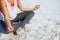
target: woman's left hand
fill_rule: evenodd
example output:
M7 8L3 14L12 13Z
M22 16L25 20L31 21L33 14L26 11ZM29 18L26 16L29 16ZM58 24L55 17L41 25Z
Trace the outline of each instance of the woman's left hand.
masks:
M33 9L33 11L34 11L40 8L40 5L36 5Z

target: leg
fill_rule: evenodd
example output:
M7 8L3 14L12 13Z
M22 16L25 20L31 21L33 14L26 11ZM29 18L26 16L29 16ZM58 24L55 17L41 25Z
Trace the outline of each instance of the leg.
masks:
M13 22L23 21L25 17L30 13L26 12L20 12L22 13L18 13L15 19L11 20Z
M24 13L26 14L26 15L24 19L20 24L21 27L23 28L24 27L26 23L30 21L34 15L34 12L33 11L29 11Z
M34 12L32 11L29 11L22 13L26 15L25 16L23 19L24 19L19 25L21 26L17 29L16 34L18 34L18 33L21 29L22 28L24 27L26 23L30 21L34 15ZM23 16L24 16L24 15L23 14Z

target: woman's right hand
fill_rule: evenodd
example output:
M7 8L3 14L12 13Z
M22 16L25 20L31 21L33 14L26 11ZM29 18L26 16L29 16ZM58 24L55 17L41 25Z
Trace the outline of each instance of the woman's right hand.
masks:
M11 32L15 29L11 26L7 27L7 32Z

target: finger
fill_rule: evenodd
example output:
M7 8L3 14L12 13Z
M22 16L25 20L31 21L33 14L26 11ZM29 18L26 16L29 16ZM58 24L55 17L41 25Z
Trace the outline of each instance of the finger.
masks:
M9 27L9 30L12 31L12 29L13 28Z
M39 8L40 6L41 5L36 5L36 8Z
M9 33L11 31L9 27L8 30Z
M36 6L36 8L39 8L41 6Z
M12 28L11 26L12 30L14 30L13 26Z

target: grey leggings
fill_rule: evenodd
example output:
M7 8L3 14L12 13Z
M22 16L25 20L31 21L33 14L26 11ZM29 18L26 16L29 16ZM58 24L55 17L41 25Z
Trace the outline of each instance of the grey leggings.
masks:
M18 25L23 28L25 24L31 20L34 15L34 12L32 11L27 11L19 13L18 13L15 19L10 21L12 22L10 23L21 21L23 21Z

